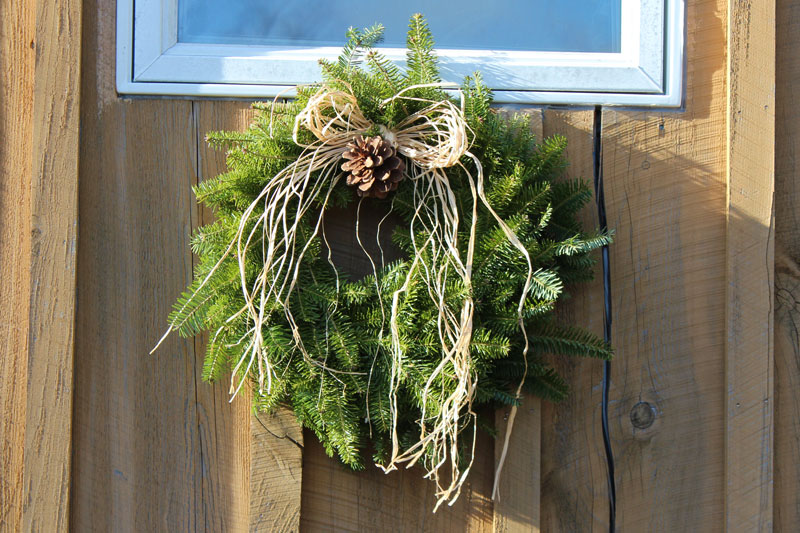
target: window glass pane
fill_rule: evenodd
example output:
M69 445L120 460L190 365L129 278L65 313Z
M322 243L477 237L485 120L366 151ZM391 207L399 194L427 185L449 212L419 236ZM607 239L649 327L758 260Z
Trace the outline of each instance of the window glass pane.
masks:
M403 47L408 20L413 13L424 13L440 48L586 52L620 52L620 0L460 0L456 3L433 0L380 1L328 0L179 0L179 23L178 40L182 42L208 43L318 46L341 46L348 26L363 28L380 21L387 28L384 46Z

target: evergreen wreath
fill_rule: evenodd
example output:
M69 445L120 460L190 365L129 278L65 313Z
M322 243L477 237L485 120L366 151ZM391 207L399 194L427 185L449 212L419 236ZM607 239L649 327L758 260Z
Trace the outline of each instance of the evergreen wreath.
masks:
M553 308L568 284L592 278L592 251L611 241L607 231L584 232L575 214L592 198L587 182L563 178L565 139L556 135L537 144L524 117L503 118L491 109L492 94L476 73L456 89L441 82L432 35L423 17L416 14L409 23L406 70L401 70L372 47L381 40L383 26L350 31L339 61L320 61L324 82L318 86L299 87L293 101L255 104L256 116L248 131L209 133L208 142L227 151L228 171L195 187L196 199L216 211L216 221L195 231L191 248L199 258L193 282L175 304L168 329L187 336L210 331L202 377L213 382L229 372L234 396L247 381L253 384L255 408L267 411L281 404L291 406L299 422L317 435L328 454L354 469L365 468L364 449L372 449L374 462L386 471L420 462L437 485L437 504L455 501L471 465L479 422L475 406L493 404L512 405L509 432L522 390L554 401L564 397L569 388L542 356L549 353L610 359L611 348L593 334L555 321ZM325 214L354 202L368 202L399 219L391 238L406 258L385 264L384 257L370 256L374 274L354 280L334 264L325 234Z

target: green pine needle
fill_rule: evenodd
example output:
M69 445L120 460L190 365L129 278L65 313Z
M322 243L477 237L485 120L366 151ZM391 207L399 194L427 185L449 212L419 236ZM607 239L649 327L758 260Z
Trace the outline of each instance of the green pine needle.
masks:
M246 377L242 366L233 380L250 379L256 409L266 410L289 404L300 422L319 437L327 453L354 469L365 468L364 451L371 446L376 460L385 461L390 454L392 406L389 401L392 366L388 313L393 297L410 274L411 282L397 302L402 359L397 370L397 430L402 444L414 443L419 434L424 399L429 417L440 411L455 379L446 367L423 398L426 383L442 360L439 308L423 280L432 250L424 250L413 271L409 260L412 238L424 243L426 229L417 227L413 236L408 225L418 204L406 179L391 200L398 223L391 239L407 257L388 264L375 275L354 279L330 265L320 237L315 237L297 268L298 288L287 301L268 301L263 310L268 319L261 333L273 370L271 390L259 389L255 367ZM491 109L492 94L478 72L463 82L465 118L470 128L471 151L482 163L488 201L518 236L530 255L534 273L521 311L530 347L526 364L518 308L528 272L526 261L482 204L478 207L472 286L467 288L452 275L445 286L445 308L456 312L469 292L476 301L470 355L477 384L475 404L518 405L515 391L527 367L526 392L554 401L568 394L567 384L541 357L547 355L610 358L613 350L594 334L556 322L553 311L572 282L592 279L593 251L611 242L611 232L585 231L578 213L592 197L588 183L564 178L566 140L562 136L536 140L525 117L502 118ZM197 201L214 210L217 220L196 230L190 244L197 258L194 281L178 299L170 316L181 336L208 332L207 352L202 374L207 381L226 379L250 345L254 335L243 306L241 271L231 255L214 270L238 229L240 217L268 182L303 152L292 140L294 119L315 89L300 87L296 100L283 104L256 104L253 122L246 132L213 132L207 141L227 153L228 171L195 187ZM339 60L321 62L324 81L341 90L352 90L368 120L390 127L428 105L424 100L450 98L438 87L418 88L405 93L423 100L382 101L411 86L441 82L432 33L421 14L409 21L407 62L403 70L373 47L382 40L383 26L350 30ZM477 175L472 161L446 169L461 214L460 255L465 258L473 198L466 172ZM256 234L245 259L244 280L251 287L263 265L262 235ZM331 204L344 207L354 201L354 192L341 182L332 193ZM302 341L296 344L284 305L288 305ZM303 219L300 247L311 237L311 226ZM388 200L376 208L385 214Z

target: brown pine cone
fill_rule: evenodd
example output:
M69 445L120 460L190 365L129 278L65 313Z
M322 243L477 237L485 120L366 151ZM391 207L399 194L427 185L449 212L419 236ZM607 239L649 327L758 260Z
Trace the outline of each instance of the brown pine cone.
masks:
M348 150L344 152L343 157L346 161L341 166L342 170L349 173L347 177L347 185L356 186L358 195L364 197L386 198L389 192L396 190L404 175L405 164L400 157L396 155L396 151L389 143L379 136L365 138L358 134L347 146Z

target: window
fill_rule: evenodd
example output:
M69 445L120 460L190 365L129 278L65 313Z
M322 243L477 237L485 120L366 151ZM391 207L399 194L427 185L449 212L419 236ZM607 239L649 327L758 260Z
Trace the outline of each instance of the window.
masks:
M403 44L408 20L413 12L424 12L436 37L442 71L449 81L460 83L463 77L479 69L499 102L671 106L680 106L683 57L683 0L497 0L488 4L482 0L459 0L459 11L438 0L408 0L404 2L367 2L351 0L284 0L280 3L257 0L118 0L117 57L117 86L119 93L207 96L272 97L295 85L319 81L317 58L338 56L347 26L366 27L379 20L388 28L382 52L400 63L404 58Z

